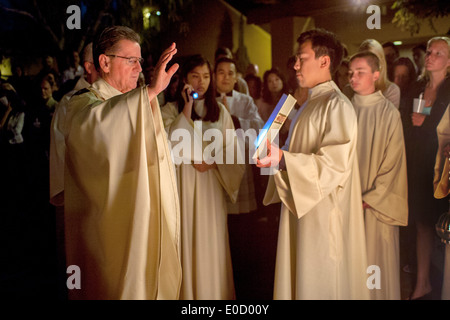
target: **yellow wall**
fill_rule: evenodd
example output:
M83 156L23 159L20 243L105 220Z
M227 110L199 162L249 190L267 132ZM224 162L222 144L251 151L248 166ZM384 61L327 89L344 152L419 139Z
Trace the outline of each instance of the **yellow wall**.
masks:
M272 65L271 42L271 35L259 27L255 25L246 25L244 32L244 41L247 48L248 55L251 63L259 65L259 75L261 79L265 71L271 69Z
M246 18L244 16L244 44L246 47L250 62L259 66L259 75L262 77L265 71L272 68L272 52L271 35L259 26L252 24L247 24ZM223 1L219 1L229 13L233 22L233 37L234 47L231 51L235 52L238 48L239 44L239 28L241 13Z
M0 65L0 73L3 79L6 79L12 75L11 64L11 60L12 59L3 57L3 58Z

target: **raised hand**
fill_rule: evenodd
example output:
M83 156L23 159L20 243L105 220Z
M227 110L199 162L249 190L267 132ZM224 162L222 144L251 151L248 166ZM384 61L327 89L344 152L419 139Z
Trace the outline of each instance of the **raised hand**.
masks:
M413 112L411 116L411 118L413 126L422 126L423 123L426 117L426 115L419 113Z
M191 119L192 110L193 104L193 97L189 94L193 91L193 87L191 85L187 84L186 83L182 90L181 94L185 102L185 104L183 110L183 114L185 115L186 119Z
M176 63L173 65L166 71L167 65L171 60L173 56L177 53L176 44L172 42L172 45L163 52L158 62L155 67L154 76L148 88L150 99L151 100L155 97L167 87L172 77L180 66Z

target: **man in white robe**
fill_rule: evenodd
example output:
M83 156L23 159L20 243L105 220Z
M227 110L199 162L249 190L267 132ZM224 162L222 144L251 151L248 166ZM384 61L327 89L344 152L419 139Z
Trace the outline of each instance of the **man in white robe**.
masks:
M358 120L358 141L357 145L365 223L368 261L369 265L378 267L379 277L374 279L371 294L371 299L386 300L401 300L399 226L406 226L408 222L407 168L402 124L400 114L396 107L381 92L375 88L375 84L380 75L380 63L378 57L370 52L361 52L354 55L350 60L349 77L350 84L355 93L351 101L355 109Z
M302 33L297 41L299 45L296 63L294 67L301 87L310 89L307 105L302 110L291 132L288 151L280 151L276 145L268 145L268 156L257 161L258 167L275 167L279 164L281 170L276 169L267 187L264 203L282 202L277 250L274 291L274 299L369 299L369 291L366 284L367 278L366 270L367 266L361 194L356 150L357 134L357 119L351 103L341 92L332 80L331 75L338 66L342 58L343 48L332 33L318 29Z
M180 225L179 206L175 174L156 97L167 85L178 68L178 63L166 71L167 64L176 52L175 43L164 51L155 69L155 78L149 86L136 88L142 61L138 35L130 28L117 26L105 29L94 42L94 62L101 76L92 86L75 94L70 101L67 113L66 130L66 153L64 187L67 265L77 267L68 282L72 281L69 292L70 299L178 299L181 281L181 270L179 246Z

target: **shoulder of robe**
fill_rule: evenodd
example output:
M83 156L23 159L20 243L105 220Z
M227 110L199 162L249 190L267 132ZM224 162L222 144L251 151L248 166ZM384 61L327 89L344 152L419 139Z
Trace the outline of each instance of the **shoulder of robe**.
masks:
M343 107L353 110L354 110L352 102L348 98L348 97L341 93L335 92L331 92L328 98L328 101L327 106L329 107L341 109Z
M100 93L90 87L79 90L72 96L80 96L84 94L89 94L89 93L96 97L96 99L104 101L106 100L100 95Z
M78 96L83 94L86 93L90 92L91 91L87 88L83 88L85 89L82 89L73 94L73 96Z

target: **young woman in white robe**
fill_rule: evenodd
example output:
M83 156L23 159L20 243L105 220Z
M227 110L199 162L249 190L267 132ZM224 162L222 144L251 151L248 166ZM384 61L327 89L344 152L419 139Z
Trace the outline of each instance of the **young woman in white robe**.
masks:
M162 115L165 127L172 145L172 154L176 167L181 209L181 233L183 278L180 299L198 300L209 299L231 299L235 298L232 267L228 237L226 196L233 202L235 202L244 170L244 164L239 164L233 156L231 163L226 163L226 152L237 143L233 137L227 139L227 130L234 132L233 120L224 106L216 101L210 63L198 54L188 59L181 70L180 84L177 95L177 101L166 104L162 109ZM210 140L208 133L221 133ZM192 99L192 92L198 93L198 99Z

